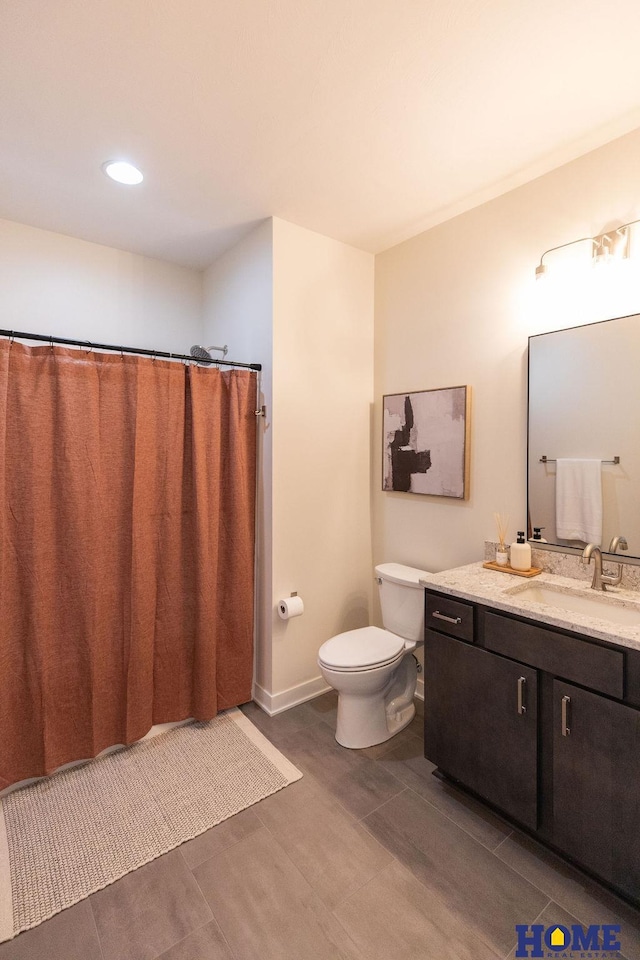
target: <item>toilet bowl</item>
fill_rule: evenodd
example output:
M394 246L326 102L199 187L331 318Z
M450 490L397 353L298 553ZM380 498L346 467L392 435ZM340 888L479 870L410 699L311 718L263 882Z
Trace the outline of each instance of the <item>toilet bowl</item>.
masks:
M371 746L388 740L410 723L415 713L414 698L417 679L417 662L412 652L423 643L424 609L424 592L419 582L425 571L390 562L376 567L376 579L379 585L384 628L370 626L338 634L321 645L318 655L318 664L324 678L338 693L336 740L343 746L356 749Z

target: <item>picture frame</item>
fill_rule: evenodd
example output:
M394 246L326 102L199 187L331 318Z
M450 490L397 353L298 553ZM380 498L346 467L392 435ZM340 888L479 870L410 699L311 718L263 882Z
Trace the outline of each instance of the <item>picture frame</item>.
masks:
M466 500L469 496L470 452L470 410L471 388L467 385L383 395L383 409L382 490L387 492L410 493Z

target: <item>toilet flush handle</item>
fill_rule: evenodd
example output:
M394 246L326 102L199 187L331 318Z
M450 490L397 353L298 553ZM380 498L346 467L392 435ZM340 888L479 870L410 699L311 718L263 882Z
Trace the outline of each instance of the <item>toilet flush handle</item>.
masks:
M376 577L375 579L377 584L379 585L383 584L381 583L383 582L381 577Z

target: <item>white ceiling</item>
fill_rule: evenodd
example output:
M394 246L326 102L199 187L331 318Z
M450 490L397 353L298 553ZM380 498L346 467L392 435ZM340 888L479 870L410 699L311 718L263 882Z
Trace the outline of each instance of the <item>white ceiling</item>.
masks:
M635 0L424 0L33 0L4 0L0 7L0 217L202 269L257 221L272 214L375 253L640 125L640 4ZM128 157L146 173L139 188L116 186L100 170L105 159Z

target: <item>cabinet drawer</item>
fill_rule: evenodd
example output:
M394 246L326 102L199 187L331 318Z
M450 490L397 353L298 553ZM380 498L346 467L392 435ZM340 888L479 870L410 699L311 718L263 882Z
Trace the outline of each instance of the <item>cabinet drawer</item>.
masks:
M584 640L567 636L536 626L491 613L485 615L485 627L484 646L488 649L555 675L621 699L624 692L624 654L620 651L596 645Z
M474 608L471 604L447 597L437 596L427 593L426 598L426 606L425 627L453 636L473 643L474 637Z

